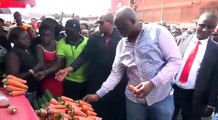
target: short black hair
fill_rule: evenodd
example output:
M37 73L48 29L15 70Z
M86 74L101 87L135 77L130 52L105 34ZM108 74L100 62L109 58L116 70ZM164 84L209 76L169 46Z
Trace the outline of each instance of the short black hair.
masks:
M86 29L89 29L89 25L85 23L81 23L81 26L85 26Z
M51 18L46 18L46 19L42 21L41 26L43 26L45 24L49 25L53 27L55 32L55 36L56 40L57 40L59 36L61 31L61 27L59 23L55 20Z
M24 32L26 31L22 28L20 27L14 27L16 28L12 28L9 32L8 39L11 43L12 42L19 39L19 36Z
M21 16L21 13L17 11L13 14L14 18L18 15Z
M4 21L1 17L0 19L0 22L3 23L4 23Z
M55 35L55 30L54 26L48 24L44 24L42 25L41 25L39 29L39 33L40 35L47 30L52 31Z

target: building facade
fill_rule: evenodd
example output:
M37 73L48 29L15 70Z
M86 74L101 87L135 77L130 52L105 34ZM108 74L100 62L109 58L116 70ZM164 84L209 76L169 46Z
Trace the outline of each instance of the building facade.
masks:
M168 23L172 23L176 24L183 23L194 23L201 13L209 11L218 14L218 0L111 0L111 11L114 12L118 9L123 6L129 6L133 7L136 11L139 17L146 22L154 22L165 21Z

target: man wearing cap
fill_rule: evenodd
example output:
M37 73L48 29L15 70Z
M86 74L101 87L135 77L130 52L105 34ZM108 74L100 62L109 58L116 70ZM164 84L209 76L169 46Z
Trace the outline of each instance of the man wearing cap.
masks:
M51 68L47 70L46 70L44 74L48 74L57 72L59 70L64 67L68 66L75 61L75 60L80 54L86 46L88 42L88 38L81 35L80 32L81 32L80 25L79 21L75 19L71 19L66 22L65 28L67 37L65 37L59 40L57 44L56 53L57 51L57 61L56 65ZM75 72L69 72L63 82L63 85L64 91L63 95L74 99L76 100L78 99L82 99L82 98L85 94L86 81L84 72L86 68L86 64L84 64ZM43 77L45 75L39 75Z
M81 30L79 21L75 19L73 19L67 21L65 27L67 37L64 38L60 40L57 44L57 55L63 59L64 61L65 59L65 65L68 66L78 57L83 50L87 44L88 40L89 39L81 35L80 34ZM86 81L84 72L86 68L86 64L83 65L83 66L79 68L76 72L69 72L64 81L63 80L64 90L64 95L68 97L70 97L74 99L81 99L85 94L85 81Z

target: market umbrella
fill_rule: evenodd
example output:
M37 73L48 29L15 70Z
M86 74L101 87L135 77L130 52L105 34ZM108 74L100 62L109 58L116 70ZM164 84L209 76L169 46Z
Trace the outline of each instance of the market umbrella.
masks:
M28 4L32 7L35 6L35 0L0 0L0 8L25 8L26 6L26 4Z
M28 4L32 7L34 7L36 5L35 0L11 0L13 1L23 3Z

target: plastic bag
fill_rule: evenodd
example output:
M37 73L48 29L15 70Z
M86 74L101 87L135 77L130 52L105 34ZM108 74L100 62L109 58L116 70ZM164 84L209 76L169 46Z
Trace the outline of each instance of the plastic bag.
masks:
M9 100L7 96L3 93L0 91L0 103L7 103Z

